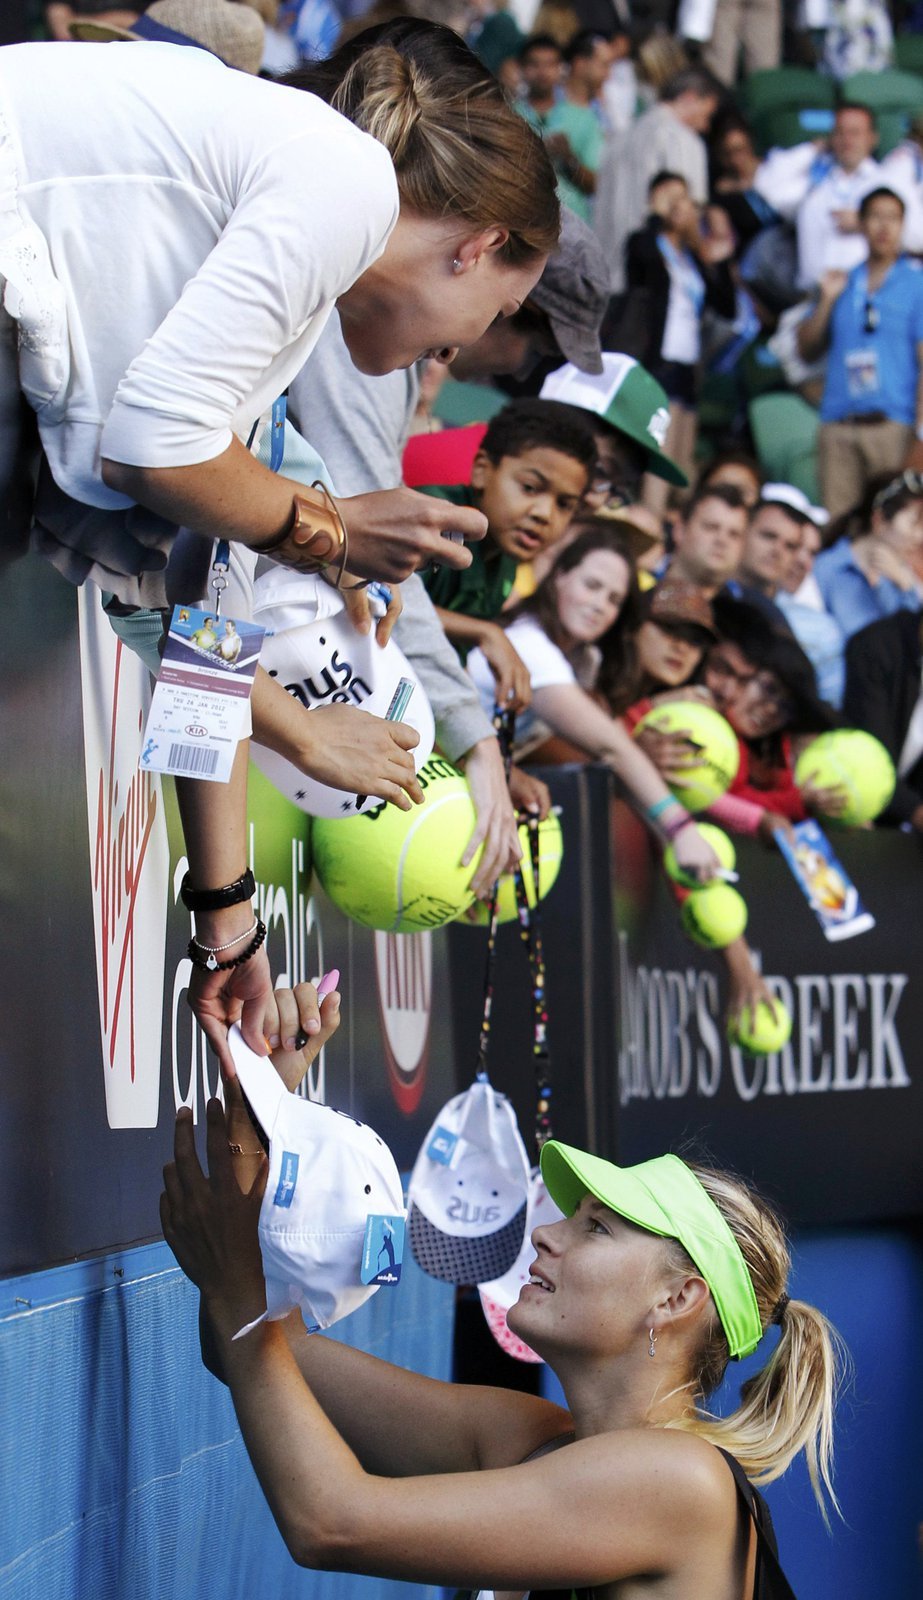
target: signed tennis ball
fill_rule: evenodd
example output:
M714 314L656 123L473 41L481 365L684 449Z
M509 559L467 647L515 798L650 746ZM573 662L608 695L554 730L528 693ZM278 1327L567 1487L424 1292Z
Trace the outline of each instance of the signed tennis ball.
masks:
M670 789L688 810L695 812L706 808L728 789L737 773L739 762L739 746L737 737L730 725L716 710L695 701L677 701L655 707L640 720L634 731L635 737L644 729L652 728L661 733L686 733L698 756L696 763L685 772L681 782L670 782Z
M792 1017L785 1007L777 1000L775 1004L775 1017L766 1001L758 1001L755 1008L745 1007L738 1021L731 1021L728 1027L728 1038L748 1055L761 1056L776 1053L788 1043L792 1032Z
M697 827L697 831L714 852L724 869L730 871L734 869L736 862L736 850L731 840L723 830L709 823L699 823ZM664 867L670 877L683 887L694 888L699 884L699 880L685 872L677 861L674 845L670 844L664 853Z
M563 854L563 837L559 819L552 813L539 824L539 898L543 900L557 879ZM518 913L514 874L507 874L500 877L498 893L498 922L504 923L516 920ZM535 890L530 849L528 823L522 823L518 830L522 852L521 869L529 908L535 905ZM482 901L474 901L470 907L461 913L457 920L479 926L486 926L488 922L488 908Z
M823 733L800 755L795 768L795 782L800 788L809 782L820 788L841 786L848 794L847 810L832 820L851 826L874 820L889 802L894 791L896 779L893 762L884 745L870 734L857 729L844 729Z
M713 882L691 892L683 903L681 915L683 927L690 938L699 945L711 949L724 948L742 935L747 923L747 906L741 895L733 887L721 882Z
M366 926L382 931L411 932L442 926L474 901L470 885L481 852L464 868L460 862L476 824L475 810L465 778L443 757L433 757L421 768L418 777L424 792L424 803L406 812L388 803L346 819L315 819L312 826L312 848L315 870L328 896L346 915Z

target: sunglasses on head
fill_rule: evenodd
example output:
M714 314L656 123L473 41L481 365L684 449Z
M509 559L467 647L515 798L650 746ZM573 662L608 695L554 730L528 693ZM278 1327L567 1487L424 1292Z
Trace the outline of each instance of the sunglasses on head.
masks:
M923 497L923 474L910 470L905 470L877 493L873 501L873 510L880 510L903 493L908 493L913 496Z

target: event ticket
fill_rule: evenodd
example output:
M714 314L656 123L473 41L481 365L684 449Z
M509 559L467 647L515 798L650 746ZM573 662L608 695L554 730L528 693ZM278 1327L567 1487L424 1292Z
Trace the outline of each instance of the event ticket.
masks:
M251 732L249 702L265 630L251 622L239 621L189 606L174 607L161 666L146 725L139 765L142 769L218 782L229 782L238 743Z

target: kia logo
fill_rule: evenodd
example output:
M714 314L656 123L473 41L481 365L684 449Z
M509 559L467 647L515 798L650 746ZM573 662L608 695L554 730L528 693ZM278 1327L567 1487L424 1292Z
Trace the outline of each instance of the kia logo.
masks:
M198 738L206 737L208 730L204 727L197 725L187 725L184 730L187 735Z

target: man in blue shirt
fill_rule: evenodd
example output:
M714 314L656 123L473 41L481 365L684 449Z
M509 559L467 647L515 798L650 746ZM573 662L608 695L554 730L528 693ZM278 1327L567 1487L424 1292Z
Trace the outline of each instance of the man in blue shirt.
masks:
M833 519L859 503L872 477L917 465L914 447L923 434L923 275L918 264L901 254L905 204L895 191L880 187L867 194L859 206L860 228L869 245L868 259L847 274L832 270L822 276L817 306L798 329L799 351L805 361L814 361L827 349L829 354L818 441L818 467L824 504Z

